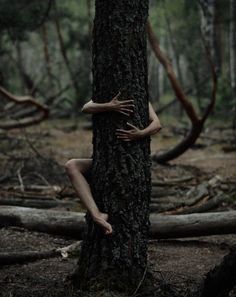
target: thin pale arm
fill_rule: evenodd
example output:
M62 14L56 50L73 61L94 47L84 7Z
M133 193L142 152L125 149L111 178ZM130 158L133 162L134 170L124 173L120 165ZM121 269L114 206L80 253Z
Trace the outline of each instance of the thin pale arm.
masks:
M149 101L149 125L145 128L141 130L141 136L143 137L153 135L160 131L162 128L160 121L158 117L153 108L152 104Z
M129 116L133 111L134 106L133 99L119 101L118 99L121 94L121 92L117 92L119 93L108 102L102 103L96 103L91 100L83 106L82 111L82 112L86 113L90 113L92 114L94 113L105 112L109 111L118 112L124 115Z
M103 103L96 103L91 100L85 104L82 108L82 112L91 114L95 113L104 112L111 110L110 107L110 106L109 102Z

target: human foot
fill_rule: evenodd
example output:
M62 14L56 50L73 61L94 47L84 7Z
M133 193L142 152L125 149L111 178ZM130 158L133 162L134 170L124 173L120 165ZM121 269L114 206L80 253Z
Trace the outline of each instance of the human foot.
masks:
M112 232L112 226L107 222L108 218L108 214L99 212L98 214L92 216L94 221L101 226L104 230L106 235L111 234Z

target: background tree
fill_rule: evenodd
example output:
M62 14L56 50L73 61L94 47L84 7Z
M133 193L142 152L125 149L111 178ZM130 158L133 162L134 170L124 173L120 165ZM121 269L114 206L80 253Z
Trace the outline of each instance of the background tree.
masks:
M229 44L229 50L230 56L229 54L230 60L230 83L232 90L232 94L234 102L234 106L233 109L235 114L236 108L236 5L235 1L231 0L230 3L230 15ZM234 114L234 127L236 127L236 117Z

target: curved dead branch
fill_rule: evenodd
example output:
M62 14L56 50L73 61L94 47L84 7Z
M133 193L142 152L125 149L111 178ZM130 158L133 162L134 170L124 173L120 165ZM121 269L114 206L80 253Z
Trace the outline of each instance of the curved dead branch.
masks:
M49 111L48 107L36 101L33 97L29 96L16 96L12 94L0 85L0 94L4 97L13 102L17 104L25 104L36 108L39 112L34 115L26 118L14 120L9 120L4 123L0 123L0 129L8 130L16 128L20 128L30 126L38 123L45 119L49 116Z
M160 163L165 163L178 157L186 151L195 143L202 131L205 121L209 115L213 108L215 103L216 98L217 78L215 68L210 55L208 48L205 46L208 61L209 61L211 68L213 82L211 100L205 111L203 116L199 117L194 107L187 97L177 79L170 61L163 51L160 49L159 42L152 29L149 21L147 27L147 31L150 44L153 51L157 58L166 70L169 79L173 89L177 98L181 103L183 107L191 122L192 126L189 132L185 138L180 141L176 146L165 152L153 156L153 160Z

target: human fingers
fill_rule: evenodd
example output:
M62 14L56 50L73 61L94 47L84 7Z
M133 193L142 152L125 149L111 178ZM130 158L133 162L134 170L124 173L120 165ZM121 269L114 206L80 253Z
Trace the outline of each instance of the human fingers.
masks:
M132 139L130 137L126 136L117 136L117 139L124 141L129 141Z
M134 108L135 105L134 104L129 102L119 101L119 105L123 107L130 107Z
M121 134L123 133L118 134L116 133L117 138L128 138L129 136L129 135L125 133Z
M116 129L117 133L128 133L128 130L120 129Z
M121 103L129 104L133 104L134 106L134 100L130 99L126 100L122 100Z
M133 112L134 108L134 105L132 104L120 104L120 106L119 104L120 108L127 108L132 110Z
M137 129L137 127L128 122L127 121L127 125L135 129Z
M111 234L112 232L113 231L106 230L105 233L107 235Z
M124 135L126 134L121 135L120 133L120 135L116 134L116 137L120 139L125 139L129 138L129 135Z
M123 132L124 133L119 132L121 133L116 133L116 136L121 137L128 137L129 135L130 134Z
M131 141L131 139L129 138L118 138L121 140L127 142Z
M120 107L122 108L120 110L124 112L133 113L133 111L134 110L130 109L124 107Z
M118 99L118 98L121 94L120 90L115 97L112 99Z
M105 234L111 234L112 232L112 228L110 224L109 223L105 223L104 225L105 229L106 227Z
M124 115L129 116L131 114L121 111L120 109L118 112Z

